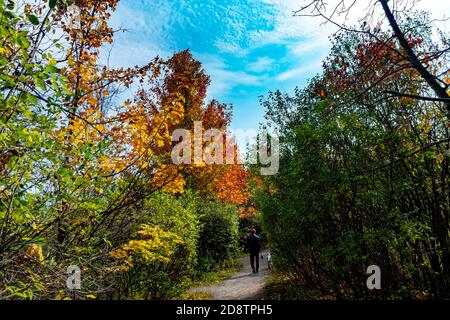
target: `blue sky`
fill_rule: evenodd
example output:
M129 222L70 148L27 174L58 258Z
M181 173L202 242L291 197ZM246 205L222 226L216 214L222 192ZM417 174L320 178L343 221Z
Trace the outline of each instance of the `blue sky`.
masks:
M204 68L211 78L208 99L215 98L222 102L234 104L232 128L257 129L258 123L262 121L264 112L259 103L259 95L267 95L268 91L277 89L292 93L296 86L303 86L309 78L320 71L321 62L328 53L330 48L328 37L333 31L333 26L323 24L317 19L293 17L293 11L299 8L303 2L299 0L121 0L116 11L112 16L111 23L114 28L124 28L128 31L116 35L109 62L114 66L131 66L144 64L157 56L168 58L175 52L189 48L196 58L203 63ZM441 5L450 1L444 0L433 0ZM329 0L331 4L338 0ZM352 16L359 16L357 11Z
M326 37L314 35L312 27L305 26L305 21L292 16L292 12L298 5L298 1L261 0L251 0L122 0L111 19L111 23L114 28L126 28L127 32L117 34L110 58L110 63L115 66L128 66L144 64L156 56L168 57L175 52L189 48L195 57L202 62L204 68L211 78L211 85L208 92L208 99L215 98L224 103L232 103L234 107L232 128L258 129L258 123L262 121L264 112L259 102L259 96L267 94L269 90L280 89L291 93L297 85L304 85L307 79L319 71L322 58L327 54L329 47Z

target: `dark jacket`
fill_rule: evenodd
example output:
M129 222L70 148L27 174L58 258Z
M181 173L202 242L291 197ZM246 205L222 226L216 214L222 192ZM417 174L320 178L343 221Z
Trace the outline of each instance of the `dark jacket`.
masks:
M251 234L247 239L247 246L252 254L258 254L260 251L260 237L255 234Z

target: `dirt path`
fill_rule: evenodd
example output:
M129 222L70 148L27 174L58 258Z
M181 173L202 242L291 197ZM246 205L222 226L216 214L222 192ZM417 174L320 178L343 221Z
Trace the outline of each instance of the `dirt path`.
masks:
M264 288L265 282L270 272L268 269L267 261L266 257L267 251L262 251L259 257L260 261L260 266L259 273L253 274L250 264L249 257L247 256L238 260L243 266L242 270L223 282L219 284L191 289L190 292L205 292L210 294L214 300L259 300L264 298ZM261 260L261 254L265 257Z

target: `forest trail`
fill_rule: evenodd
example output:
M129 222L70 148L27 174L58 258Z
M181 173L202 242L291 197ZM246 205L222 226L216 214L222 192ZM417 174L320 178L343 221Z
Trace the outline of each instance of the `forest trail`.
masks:
M259 255L260 263L259 273L253 274L252 271L248 255L238 260L239 263L243 265L243 268L237 273L223 282L218 284L190 289L189 292L204 292L210 294L213 300L260 300L264 298L264 287L267 279L270 273L267 262L267 251L263 250ZM261 254L265 258L261 259Z

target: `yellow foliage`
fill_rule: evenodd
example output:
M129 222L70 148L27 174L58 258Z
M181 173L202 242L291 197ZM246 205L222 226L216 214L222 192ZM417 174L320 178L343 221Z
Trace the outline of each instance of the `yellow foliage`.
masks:
M444 78L444 82L448 84L449 86L450 84L450 71ZM450 87L447 89L447 93L450 95Z
M135 266L136 261L147 263L153 263L157 262L162 263L169 263L178 245L183 244L183 242L179 236L171 232L165 231L156 226L142 225L136 235L138 239L131 240L117 249L111 252L110 256L121 261L121 265L113 269L113 271L127 271Z
M157 185L161 185L164 192L175 194L184 192L185 181L183 175L180 174L180 170L179 166L175 165L161 165L160 169L156 172L152 179L152 184Z
M25 256L26 259L33 259L39 261L41 264L44 260L43 251L42 246L36 244L32 244L27 248Z
M421 127L423 133L428 134L430 132L431 128L431 124L429 120L427 119L423 119L420 124L420 128Z
M55 132L55 137L60 140L69 142L73 145L83 144L86 142L98 142L102 141L105 128L103 124L99 123L99 121L103 116L102 112L93 108L89 108L84 111L80 112L77 116L72 118L69 125L65 128L63 128Z
M115 157L101 160L104 170L119 172L129 165L145 169L149 166L149 159L167 151L171 146L171 131L184 119L184 109L182 103L175 103L168 106L161 106L157 112L151 110L142 103L137 103L133 104L129 101L125 101L122 110L118 116L116 116L117 120L115 125L108 129L108 134L113 142Z

